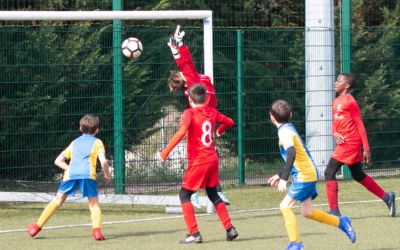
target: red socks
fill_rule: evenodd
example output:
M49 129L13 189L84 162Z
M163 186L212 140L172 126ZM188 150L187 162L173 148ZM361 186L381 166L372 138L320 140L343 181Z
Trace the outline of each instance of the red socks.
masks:
M215 206L216 211L225 229L228 229L233 226L232 225L231 220L225 205L224 202L221 202L216 205Z
M192 203L190 201L181 204L182 209L185 223L189 234L193 234L198 232L198 228L194 210Z
M363 180L359 182L361 184L368 190L372 193L374 194L378 197L382 199L383 199L385 195L385 191L369 176L367 174L366 176Z
M327 181L325 182L326 188L326 192L329 205L330 209L333 210L338 210L338 181L336 180L332 181Z

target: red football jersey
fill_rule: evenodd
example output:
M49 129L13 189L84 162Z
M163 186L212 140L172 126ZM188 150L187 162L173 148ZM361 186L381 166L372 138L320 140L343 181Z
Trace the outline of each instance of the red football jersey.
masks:
M201 164L209 162L212 157L218 158L215 150L214 137L214 131L218 122L220 125L217 130L217 134L222 134L227 129L233 126L233 120L213 108L204 106L194 108L186 109L183 113L179 128L177 132L173 137L168 145L161 153L161 158L166 159L171 151L186 134L187 138L187 152L188 166L195 164Z
M193 60L191 56L189 48L187 45L183 45L179 50L180 58L176 59L176 63L180 70L183 74L186 79L187 85L185 88L184 96L188 98L188 94L187 90L192 84L199 83L203 84L206 89L207 93L207 97L205 102L205 106L206 105L213 108L217 108L217 101L215 93L215 90L210 78L208 76L198 73L194 65Z
M361 140L363 147L364 151L370 151L369 147L366 130L363 124L359 107L355 99L351 94L348 93L338 97L334 100L333 105L333 133L337 132L344 136L344 143L348 142L353 143Z

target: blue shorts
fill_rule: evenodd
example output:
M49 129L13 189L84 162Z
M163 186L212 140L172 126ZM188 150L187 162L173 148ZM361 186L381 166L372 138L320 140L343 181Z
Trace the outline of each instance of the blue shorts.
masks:
M82 197L97 197L98 195L97 187L97 183L95 180L91 179L78 179L76 180L66 180L61 182L58 191L60 193L71 195L75 195L76 192L79 186L80 192L81 190Z
M299 202L303 202L309 198L314 199L317 197L316 182L293 182L289 189L288 195L295 200Z

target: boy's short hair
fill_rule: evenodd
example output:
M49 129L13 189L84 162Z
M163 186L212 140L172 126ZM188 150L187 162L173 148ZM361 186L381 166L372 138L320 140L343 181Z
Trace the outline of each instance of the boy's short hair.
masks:
M99 119L98 117L91 114L85 114L80 120L80 128L82 132L82 133L87 134L93 135L99 127Z
M288 102L284 100L275 100L271 107L270 114L272 114L277 122L281 123L285 123L290 121L291 117L291 108Z
M202 83L195 83L189 87L188 92L189 96L195 104L202 104L205 102L206 98L206 90Z
M168 86L170 90L170 92L178 92L184 90L184 86L186 83L186 82L182 77L181 72L173 70L174 71L170 71L170 75L168 79Z
M349 89L352 89L356 84L356 79L354 74L350 73L341 73L340 75L345 78L346 78L346 81L349 85L350 86Z

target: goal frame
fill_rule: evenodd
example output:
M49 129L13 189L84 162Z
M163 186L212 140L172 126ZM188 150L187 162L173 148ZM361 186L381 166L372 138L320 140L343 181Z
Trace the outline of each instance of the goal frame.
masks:
M210 77L213 84L213 33L212 10L188 10L148 11L117 11L0 11L0 21L68 21L107 20L117 21L128 20L162 20L203 19L203 24L204 74ZM167 205L166 210L167 211L168 206L180 206L179 196L126 195L118 194L112 195L99 195L101 203L127 204ZM18 201L23 202L48 202L55 196L45 193L33 193L29 192L25 193L17 192L0 192L0 201L5 201L14 202ZM207 213L214 213L213 204L205 197L200 197L200 202L202 206L206 207ZM67 200L70 202L82 202L82 199L71 197Z

